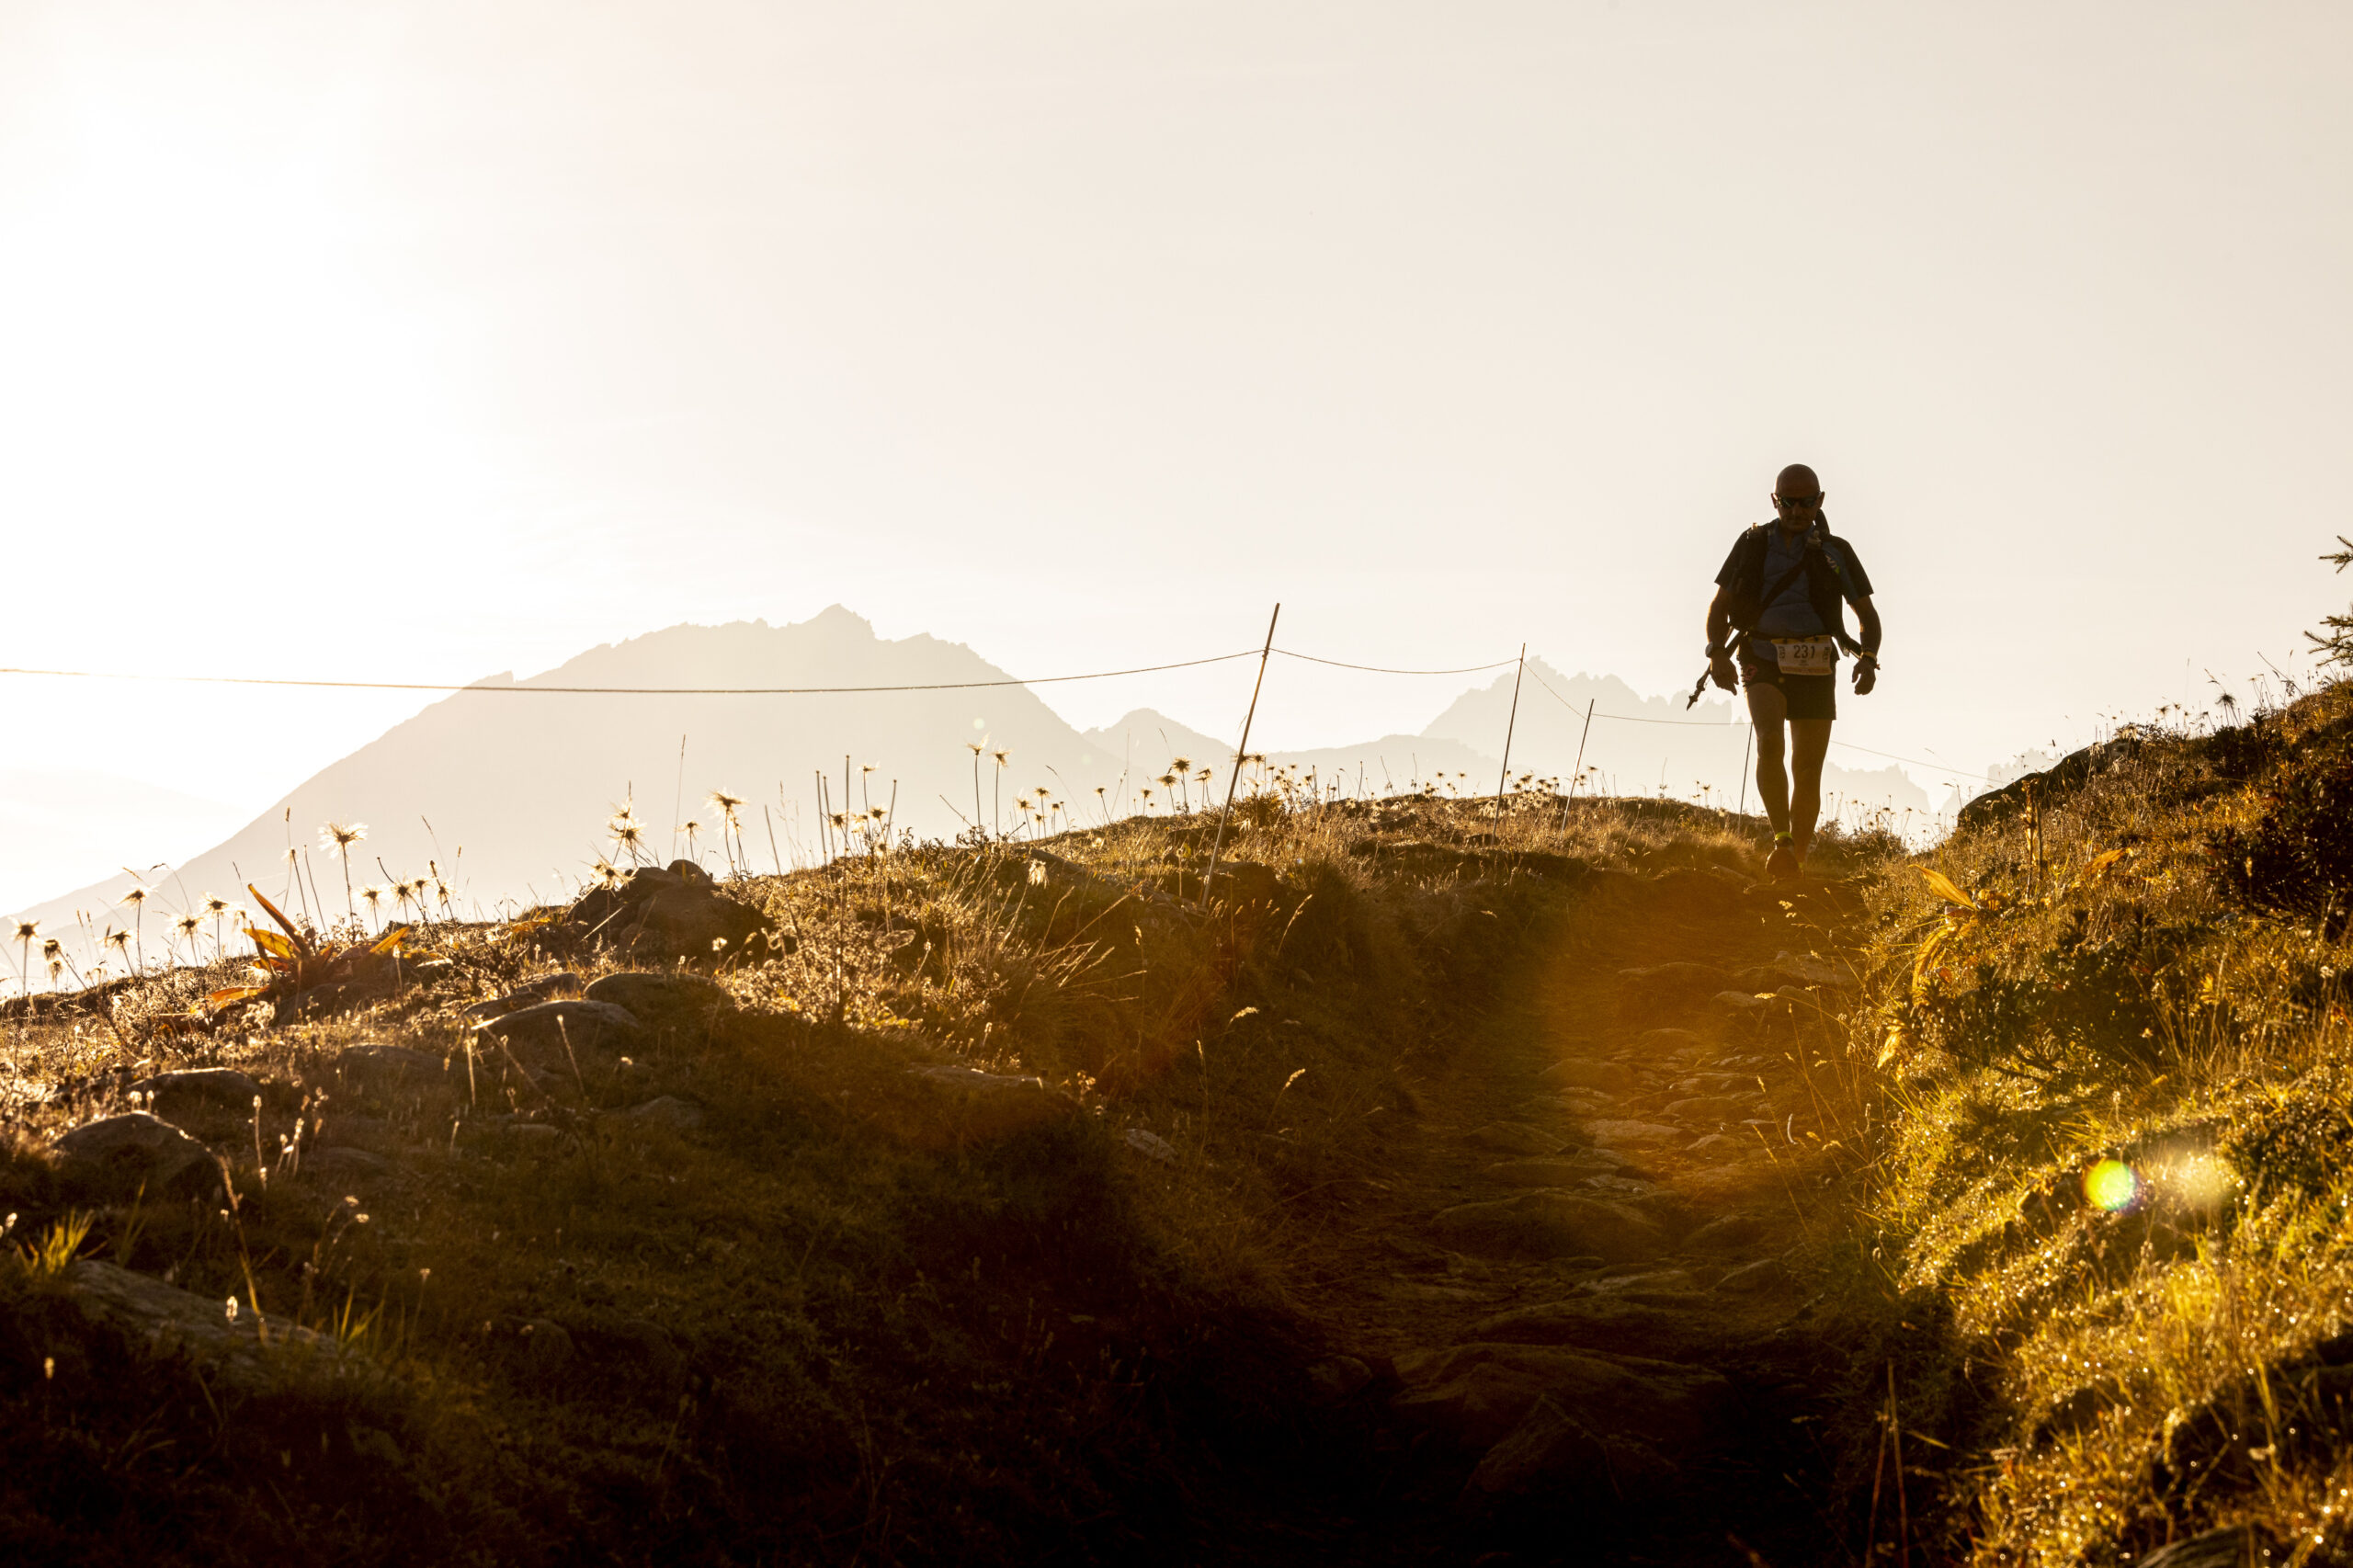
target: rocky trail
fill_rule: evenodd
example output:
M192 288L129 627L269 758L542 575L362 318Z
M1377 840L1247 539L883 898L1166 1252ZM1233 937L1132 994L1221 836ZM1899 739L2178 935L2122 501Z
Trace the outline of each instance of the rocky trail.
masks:
M1710 873L1680 871L1607 887L1569 917L1527 994L1497 1010L1445 1077L1400 1086L1418 1113L1397 1117L1385 1165L1323 1243L1324 1295L1308 1306L1351 1351L1313 1369L1329 1393L1391 1425L1394 1526L1418 1540L1403 1553L1461 1561L1467 1541L1484 1562L1793 1562L1844 1555L1815 1506L1828 1459L1813 1436L1838 1369L1814 1335L1804 1233L1824 1143L1807 1048L1854 979L1839 957L1843 925L1860 905L1851 889L1820 882L1756 887Z

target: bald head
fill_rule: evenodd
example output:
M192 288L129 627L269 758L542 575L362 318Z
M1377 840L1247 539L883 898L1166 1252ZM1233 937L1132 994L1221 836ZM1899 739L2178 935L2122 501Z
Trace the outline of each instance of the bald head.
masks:
M1792 463L1779 472L1772 497L1781 526L1794 534L1809 528L1821 520L1824 497L1818 478L1808 465Z

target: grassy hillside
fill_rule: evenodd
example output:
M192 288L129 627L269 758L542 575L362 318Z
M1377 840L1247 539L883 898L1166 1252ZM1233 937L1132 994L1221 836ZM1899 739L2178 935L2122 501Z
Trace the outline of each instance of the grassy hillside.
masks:
M1758 824L1663 802L1253 801L1231 827L1206 899L1207 819L1137 821L1031 846L934 846L725 886L774 920L776 949L657 964L560 918L418 931L392 983L316 1013L257 1002L200 1032L175 1020L238 967L173 971L84 1008L10 1014L12 1265L0 1270L0 1528L16 1555L99 1562L334 1555L357 1561L1198 1562L2119 1562L2221 1529L2219 1561L2335 1562L2353 1468L2340 1402L2353 1388L2353 1087L2345 1075L2353 693L2336 687L2218 733L2130 732L1981 805L1934 854L1834 836L1801 886L1756 885ZM135 1193L93 1189L58 1135L127 1108L153 1108L202 1141L209 1159ZM505 1007L576 992L631 1000L633 1034L529 1034ZM243 1070L261 1102L165 1084L167 1067ZM184 1322L105 1307L141 1279L169 1287Z
M415 933L392 984L309 1016L282 999L228 1008L209 1032L182 1022L199 996L243 974L235 962L119 987L87 1006L10 1014L12 1152L0 1179L18 1261L0 1271L0 1532L15 1553L87 1562L228 1559L741 1561L1472 1560L1530 1527L1467 1513L1456 1495L1494 1436L1465 1435L1427 1351L1513 1301L1643 1284L1673 1304L1741 1259L1693 1254L1692 1273L1427 1232L1521 1154L1563 1150L1644 1213L1575 1198L1666 1244L1704 1220L1624 1156L1586 1149L1530 1021L1566 950L1624 954L1634 911L1669 957L1710 922L1757 928L1769 959L1789 905L1745 905L1757 825L1666 803L1553 801L1316 806L1265 797L1239 815L1205 902L1206 820L1139 821L1031 847L928 847L727 888L772 915L786 950L757 960L665 967L628 1041L477 1030L493 997L605 991L599 976L650 967L560 922L433 926ZM67 1128L148 1108L203 1141L207 1161L101 1192L53 1142ZM1786 1206L1783 1174L1734 1126L1711 1192ZM1702 1050L1692 1034L1671 1067L1606 1065L1665 1106ZM182 1324L101 1308L141 1278L171 1287ZM1825 865L1885 858L1893 845L1832 840ZM1738 1313L1787 1317L1773 1275ZM164 1080L158 1071L221 1068L255 1080ZM1607 1364L1612 1377L1667 1375L1638 1358Z
M1903 1416L1939 1441L1922 1467L1944 1500L1936 1539L1946 1554L2008 1563L2126 1562L2156 1545L2244 1523L2261 1562L2338 1561L2353 1471L2344 1399L2353 1387L2353 1079L2347 1076L2347 917L2353 899L2353 691L2341 684L2216 733L2129 731L1979 811L1930 861L1946 881L1898 876L1883 885L1872 1007L1854 1020L1858 1049L1873 1043L1887 1111L1859 1176L1868 1256L1919 1328L1902 1356Z

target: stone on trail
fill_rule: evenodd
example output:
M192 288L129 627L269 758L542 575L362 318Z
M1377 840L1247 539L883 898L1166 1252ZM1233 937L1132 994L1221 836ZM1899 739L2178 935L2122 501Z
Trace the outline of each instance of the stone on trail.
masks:
M1525 1124L1498 1122L1486 1125L1470 1133L1466 1141L1500 1153L1533 1156L1547 1156L1558 1153L1569 1146L1569 1140Z
M1654 1122L1612 1119L1593 1121L1587 1124L1586 1131L1598 1144L1608 1147L1654 1146L1670 1142L1679 1143L1689 1140L1690 1134L1684 1130Z
M1540 1398L1526 1417L1487 1452L1466 1483L1460 1503L1464 1511L1478 1516L1504 1509L1523 1499L1541 1497L1549 1515L1563 1506L1615 1510L1664 1498L1677 1477L1676 1470L1642 1440L1616 1433L1597 1435L1548 1394Z
M1696 1140L1681 1152L1687 1156L1713 1161L1741 1158L1756 1147L1755 1140L1722 1132L1711 1132Z
M1794 1284L1794 1275L1779 1258L1765 1258L1732 1269L1718 1281L1717 1290L1730 1294L1758 1295L1788 1289Z
M219 1167L207 1147L173 1124L145 1112L130 1112L93 1121L62 1134L53 1142L59 1182L70 1198L94 1202L126 1202L143 1196L147 1200L191 1196L217 1190L222 1178Z
M1622 1006L1629 1011L1677 1011L1696 1006L1710 996L1734 984L1730 973L1715 966L1688 961L1678 961L1620 971L1620 995Z
M1765 1224L1754 1214L1733 1213L1722 1215L1701 1226L1684 1240L1683 1245L1688 1251L1730 1251L1754 1244L1765 1234Z
M1430 1221L1433 1232L1448 1245L1463 1252L1484 1256L1547 1258L1592 1254L1618 1261L1653 1256L1664 1249L1667 1238L1656 1223L1629 1207L1597 1198L1541 1188L1505 1199L1461 1204L1441 1211Z
M1408 1352L1396 1358L1396 1370L1406 1390L1393 1403L1400 1414L1427 1423L1469 1447L1484 1449L1504 1438L1546 1396L1597 1429L1630 1433L1649 1441L1692 1442L1704 1438L1730 1387L1720 1374L1683 1364L1551 1346L1473 1343L1444 1350Z
M229 1067L166 1072L131 1084L129 1092L147 1096L148 1108L175 1121L207 1113L251 1117L255 1100L263 1095L263 1085L248 1074Z
M242 1299L235 1317L230 1316L227 1301L203 1297L100 1260L85 1258L69 1264L62 1274L66 1294L86 1317L115 1330L156 1357L182 1357L200 1367L210 1386L246 1394L267 1394L323 1383L373 1380L375 1366L333 1338L274 1317L264 1320Z
M1573 1158L1525 1159L1499 1163L1486 1167L1482 1175L1503 1185L1519 1187L1558 1187L1570 1186L1594 1176L1612 1174L1624 1166L1623 1157L1598 1149L1579 1151Z
M1665 1107L1665 1115L1686 1124L1702 1126L1720 1126L1753 1116L1758 1108L1754 1098L1742 1099L1730 1096L1694 1096L1673 1102Z
M1699 1033L1687 1028L1655 1028L1643 1031L1635 1037L1635 1048L1645 1059L1655 1060L1694 1057L1705 1048L1705 1042Z
M1657 1305L1612 1294L1583 1295L1498 1313L1475 1324L1467 1336L1474 1341L1574 1346L1668 1359L1698 1358L1712 1350L1723 1336L1701 1316L1683 1307Z
M1539 1074L1540 1081L1564 1088L1578 1088L1616 1094L1630 1091L1636 1085L1632 1068L1618 1062L1571 1058L1555 1062Z

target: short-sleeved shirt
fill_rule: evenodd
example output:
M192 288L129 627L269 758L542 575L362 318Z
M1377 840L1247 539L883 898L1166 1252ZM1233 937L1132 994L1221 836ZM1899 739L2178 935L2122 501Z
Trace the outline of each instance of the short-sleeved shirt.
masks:
M1827 634L1833 629L1823 624L1811 601L1806 574L1797 569L1802 558L1804 537L1790 542L1778 525L1768 523L1765 563L1758 592L1768 590L1786 576L1790 581L1772 602L1763 607L1755 633L1766 637L1803 637ZM1841 568L1842 592L1850 604L1872 594L1871 585L1851 546L1841 539L1826 539L1824 548ZM1743 546L1737 540L1715 580L1720 587L1733 585Z

